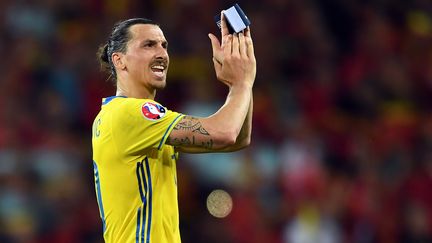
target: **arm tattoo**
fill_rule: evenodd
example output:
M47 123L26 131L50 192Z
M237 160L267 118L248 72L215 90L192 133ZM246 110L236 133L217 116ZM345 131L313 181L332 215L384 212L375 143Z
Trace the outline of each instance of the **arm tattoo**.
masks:
M186 116L172 129L177 130L182 130L191 131L194 133L198 133L202 135L209 136L211 135L204 129L204 128L201 123L197 118L190 116ZM168 137L166 142L174 146L193 146L200 147L208 149L212 149L213 145L213 139L209 139L205 141L201 141L199 142L195 140L195 135L192 135L192 137L176 138L172 138Z
M167 143L168 143L174 146L182 146L187 145L185 146L193 144L188 137L182 138L177 138L171 139L169 136L167 139Z
M179 130L188 130L190 131L199 133L203 135L210 135L205 129L202 125L200 121L196 118L191 116L185 116L181 121L177 123L175 127L172 129Z
M187 146L201 147L207 149L212 149L213 145L213 141L214 140L210 139L206 141L202 141L199 143L195 141L195 136L192 136L192 142L189 137L181 138L172 138L168 137L166 141L166 143L170 144L173 146L180 146L178 147L184 146L189 147Z

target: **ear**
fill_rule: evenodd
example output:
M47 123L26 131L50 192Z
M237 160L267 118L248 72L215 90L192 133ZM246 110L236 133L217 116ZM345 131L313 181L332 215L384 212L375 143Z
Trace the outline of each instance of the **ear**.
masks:
M112 54L112 60L114 67L120 70L124 70L126 67L125 63L123 59L124 59L124 55L122 53L116 52Z

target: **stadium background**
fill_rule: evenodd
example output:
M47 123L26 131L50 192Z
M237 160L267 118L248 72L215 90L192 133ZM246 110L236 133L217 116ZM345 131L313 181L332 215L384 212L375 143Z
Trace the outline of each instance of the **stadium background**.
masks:
M368 243L373 242L432 242L432 2L427 0L373 0L363 1L325 0L249 0L238 1L251 20L258 65L258 71L254 89L255 107L252 145L244 151L231 154L181 156L178 166L182 238L184 242L228 243L297 242L337 243L342 242ZM232 5L232 1L164 0L155 1L75 0L1 0L0 9L0 242L58 243L79 242L88 243L101 242L102 235L94 189L91 156L91 123L100 106L101 97L113 95L114 88L100 71L95 56L98 45L105 41L114 23L121 19L139 16L151 18L160 23L169 42L171 61L167 88L158 94L157 99L168 108L192 115L208 115L222 104L227 90L214 77L208 32L218 33L212 17L222 9ZM207 212L205 202L207 194L216 187L226 189L234 197L234 210L226 219L216 219Z

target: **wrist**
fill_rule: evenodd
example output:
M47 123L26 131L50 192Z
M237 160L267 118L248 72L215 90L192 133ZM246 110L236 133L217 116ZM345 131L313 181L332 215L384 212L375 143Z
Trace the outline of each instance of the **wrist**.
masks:
M232 89L239 90L252 90L252 86L253 86L251 83L247 82L239 82L237 83L238 82L234 83L230 86L230 90L234 90Z

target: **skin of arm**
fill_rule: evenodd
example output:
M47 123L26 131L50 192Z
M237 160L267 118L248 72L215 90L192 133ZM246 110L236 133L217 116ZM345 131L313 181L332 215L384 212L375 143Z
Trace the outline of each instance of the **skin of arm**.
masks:
M250 142L251 142L252 124L253 104L253 96L251 93L251 98L247 115L242 127L239 135L237 138L235 145L232 149L234 149L230 151L235 151L246 147L249 146Z
M220 152L231 152L236 151L242 149L246 147L250 144L251 139L252 121L253 103L253 99L251 96L248 112L244 122L234 144L230 146L224 147L220 147L214 146L214 142L207 130L206 131L199 120L203 118L191 117L192 116L186 117L175 126L172 130L185 130L194 131L191 135L184 134L185 138L168 137L169 141L165 142L176 147L176 150L180 152L193 153Z
M205 118L186 116L174 127L166 143L175 146L178 151L193 153L234 151L249 145L250 141L252 114L253 107L252 100L252 89L255 78L256 70L256 63L254 53L252 40L249 27L244 33L229 35L224 15L222 13L222 45L220 45L218 39L212 34L209 35L212 43L213 55L213 61L217 78L229 87L229 92L225 103L217 112L210 116Z

